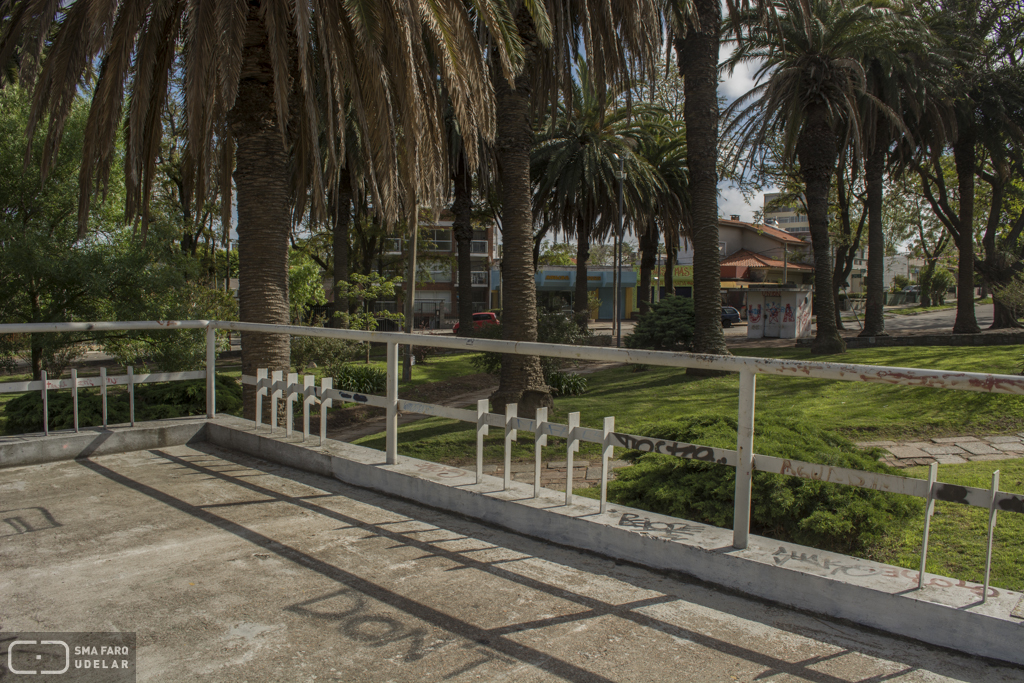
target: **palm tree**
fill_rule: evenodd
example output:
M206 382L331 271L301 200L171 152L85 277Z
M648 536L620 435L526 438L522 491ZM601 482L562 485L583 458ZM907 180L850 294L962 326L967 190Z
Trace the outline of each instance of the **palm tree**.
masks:
M869 97L863 98L861 119L864 123L865 153L864 168L869 252L866 282L867 294L863 330L859 336L884 336L884 273L885 241L882 218L884 191L883 178L888 155L893 144L909 133L901 117L893 116L893 112L907 112L912 116L926 109L936 112L943 107L942 98L937 97L939 90L927 76L926 61L935 59L937 41L927 26L906 10L900 14L904 28L893 36L893 45L887 50L863 55ZM907 142L913 147L912 136ZM902 166L898 164L894 168L898 171Z
M524 52L523 69L518 77L509 80L495 72L494 85L497 102L496 160L500 176L503 244L502 282L504 302L502 333L506 340L533 341L537 340L536 293L533 266L533 217L530 155L534 145L533 118L544 107L572 87L576 54L584 52L590 61L590 76L596 88L628 78L631 66L645 67L657 49L659 26L653 0L609 4L600 0L548 0L543 3L519 3L514 18ZM521 414L530 414L541 405L552 405L538 357L510 356L503 358L499 387L491 399L498 411L509 403L519 403Z
M161 139L160 116L169 98L182 98L186 112L190 197L202 198L215 154L233 151L234 182L237 189L241 320L262 323L288 323L288 238L295 196L311 196L315 215L327 216L325 188L334 187L345 156L335 154L350 108L364 139L375 210L393 225L403 197L436 204L446 177L441 110L434 82L440 80L454 99L455 112L466 135L493 135L494 103L469 8L486 24L501 73L513 74L521 52L506 7L502 2L416 3L409 0L343 4L324 0L276 2L214 0L152 5L128 0L97 4L82 0L54 3L13 0L0 44L1 63L19 62L21 78L35 87L29 134L48 115L49 125L44 158L55 156L73 97L89 71L98 65L80 178L80 232L85 230L90 197L104 189L122 120L125 128L125 171L129 219L140 215L145 229L155 153ZM257 367L288 368L288 336L243 333L243 373L254 374ZM167 87L175 68L183 69L183 90ZM246 391L246 415L254 412L253 392ZM321 154L330 158L326 175L321 172Z
M634 223L644 222L641 212L657 189L658 181L651 168L631 151L637 147L654 112L649 106L628 107L620 101L621 93L612 88L604 98L593 85L586 60L581 57L578 62L579 82L574 84L543 127L531 159L531 175L536 186L534 197L535 214L546 212L570 234L575 234L577 240L576 281L574 300L574 313L578 324L585 329L589 318L587 265L590 242L603 239L616 228L618 183L616 175L621 157L626 173L624 184L625 215Z
M759 64L756 74L758 85L732 104L727 113L735 116L727 129L736 135L735 148L746 152L752 160L774 135L782 136L785 159L798 161L804 187L814 255L817 333L811 349L817 353L837 353L845 350L845 344L836 327L834 305L830 296L832 269L830 264L828 197L841 145L861 143L861 124L858 97L868 97L864 71L857 59L862 55L888 51L899 28L891 10L863 2L816 0L779 0L774 18L765 20L761 15L748 14L749 34L729 61L730 68L743 61Z

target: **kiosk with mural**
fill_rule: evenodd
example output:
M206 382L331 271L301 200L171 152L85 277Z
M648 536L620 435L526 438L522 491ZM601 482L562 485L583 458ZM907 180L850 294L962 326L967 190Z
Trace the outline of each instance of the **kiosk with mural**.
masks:
M779 338L801 338L810 335L812 291L811 286L795 286L783 287L777 284L769 285L751 285L747 292L747 316L748 320L747 333L748 338L772 337Z

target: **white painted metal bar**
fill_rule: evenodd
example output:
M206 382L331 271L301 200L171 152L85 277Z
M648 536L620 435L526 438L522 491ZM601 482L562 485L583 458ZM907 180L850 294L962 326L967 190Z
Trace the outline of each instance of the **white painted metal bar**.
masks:
M134 375L134 384L187 380L203 379L206 375L205 371L188 371L190 372L166 373L149 373ZM41 381L0 383L0 393L21 393L42 390L42 381ZM70 389L73 385L70 379L59 379L55 380L47 380L49 390L64 389ZM78 384L79 388L101 387L100 377L79 377ZM108 386L117 385L128 385L128 375L107 375L106 382Z
M211 325L207 325L206 330L206 387L207 419L213 419L216 411L216 393L215 382L216 360L216 328Z
M413 401L404 399L399 399L399 413L410 413L452 419L466 422L475 423L477 419L477 414L475 411Z
M294 404L297 396L295 389L298 381L298 377L297 373L287 373L287 388L285 391L286 419L286 438L290 438L293 431Z
M927 480L928 491L925 514L919 575L919 580L918 589L922 589L925 575L930 526L930 521L934 511L935 496L938 467L937 463L932 463L929 468L928 481Z
M989 511L988 533L984 583L982 598L982 604L986 601L988 596L992 555L994 531L995 530L997 514L996 499L999 487L1000 471L996 470L992 473L991 496L991 501Z
M78 392L77 369L73 368L71 370L72 395L73 409L73 422L74 430L77 434L79 431L78 398Z
M901 476L811 463L755 454L754 459L754 470L865 488L926 498L928 494L928 484L924 480Z
M332 399L326 396L333 386L333 378L321 378L321 395L325 397L320 400L320 413L321 417L320 428L320 447L323 447L326 439L327 413L332 404Z
M398 458L397 450L398 444L398 409L399 353L398 344L390 341L387 345L386 424L386 447L385 460L387 464L392 465L397 464Z
M573 412L568 415L567 465L566 480L565 505L572 505L574 500L573 493L573 479L574 453L578 452L580 440L578 435L580 419L580 412Z
M328 397L343 402L349 402L383 408L388 408L389 404L389 399L385 397L354 393L339 389L330 389Z
M135 384L134 371L132 366L126 367L128 380L129 414L129 423L133 428L135 425Z
M48 427L48 398L47 393L48 389L47 384L47 374L45 370L41 370L41 380L40 382L42 386L41 390L43 411L43 431L44 435L48 435L49 432Z
M504 454L503 490L509 490L511 482L511 458L512 442L517 440L517 430L512 426L514 421L517 416L517 404L506 404L505 421Z
M541 485L542 455L542 448L547 445L547 434L543 433L543 426L547 422L548 410L546 407L540 407L536 409L534 434L535 448L534 497L535 498L539 497Z
M107 385L107 381L106 368L101 366L100 371L101 407L102 426L105 430L108 425Z
M489 433L489 428L484 419L489 411L489 403L488 399L478 399L477 404L476 441L476 483L479 484L482 478L483 470L484 439Z
M303 435L302 439L304 443L309 438L310 426L310 407L316 399L315 384L315 377L312 375L304 375L303 388Z
M262 417L263 397L267 395L268 389L264 384L267 379L268 369L257 369L257 373L256 377L257 387L255 398L255 410L254 429L258 431L262 422ZM243 376L243 381L246 379Z
M131 330L202 329L212 325L220 329L220 322L205 320L193 320L189 321L126 321L92 322L33 323L17 324L0 324L0 334L19 334L61 332L114 331Z
M615 418L612 416L604 419L604 426L605 439L601 459L600 508L600 513L605 513L607 509L607 487L609 462L613 458L614 450L613 438L615 422Z
M284 386L282 381L283 371L272 371L271 376L272 384L270 389L271 393L271 433L275 433L278 423L278 402L281 397Z
M817 378L843 381L872 382L920 387L945 388L980 392L1024 394L1024 377L1017 376L836 363L825 363L736 356L719 356L605 347L593 347L438 336L431 338L431 346L466 350L653 365L670 367L699 368L736 372L747 370L756 374L767 374L803 378ZM389 342L409 344L408 337L402 333L293 326L282 326L226 321L213 322L218 329L309 336L343 338L380 343Z
M747 548L749 534L753 463L753 438L756 384L756 375L749 371L742 371L740 375L737 444L737 459L735 484L733 545L737 549Z

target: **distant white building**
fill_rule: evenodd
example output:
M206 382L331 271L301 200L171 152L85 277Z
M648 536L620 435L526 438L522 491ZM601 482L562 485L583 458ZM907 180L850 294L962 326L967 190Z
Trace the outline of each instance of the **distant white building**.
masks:
M802 236L810 234L808 218L805 214L801 214L795 206L787 205L781 206L777 205L773 206L783 195L779 193L766 193L764 197L763 222L768 225L772 225L784 231Z
M925 263L923 259L918 258L903 254L899 254L892 256L886 256L884 260L884 266L883 285L887 291L892 285L894 279L898 274L908 278L912 283L918 283L920 271L924 268Z

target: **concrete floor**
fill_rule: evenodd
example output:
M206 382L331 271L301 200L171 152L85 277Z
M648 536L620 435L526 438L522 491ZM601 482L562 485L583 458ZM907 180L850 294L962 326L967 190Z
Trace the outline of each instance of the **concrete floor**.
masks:
M93 630L138 631L138 681L752 681L1023 681L1024 670L998 665L725 593L671 577L507 533L471 521L202 444L0 471L0 626L3 632Z

